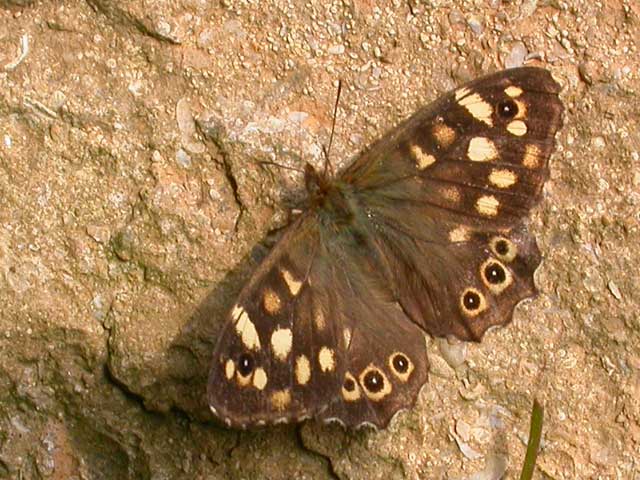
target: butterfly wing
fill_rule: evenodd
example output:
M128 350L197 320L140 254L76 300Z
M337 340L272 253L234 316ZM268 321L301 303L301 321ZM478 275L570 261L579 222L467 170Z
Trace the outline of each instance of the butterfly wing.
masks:
M563 107L558 97L559 86L545 69L526 67L501 72L479 79L448 94L418 112L379 141L344 172L340 179L352 186L367 217L362 226L375 240L372 245L396 298L410 317L430 333L439 336L453 334L462 339L479 340L488 327L509 322L514 306L521 300L534 294L533 273L540 262L540 255L533 239L522 222L531 207L539 201L543 185L548 176L548 159L554 147L554 136L560 126Z
M462 87L416 113L357 159L325 193L325 197L288 229L242 291L215 346L207 396L213 412L228 425L242 428L314 417L354 426L369 424L384 427L398 410L411 406L427 377L428 367L423 329L432 334L479 340L488 327L509 322L515 304L534 293L533 272L541 260L534 240L521 220L539 199L562 110L557 85L544 69L520 68L495 74Z
M229 426L244 428L300 420L313 417L337 421L350 427L366 423L381 427L387 424L395 412L413 405L420 387L426 382L428 367L424 334L404 313L387 288L373 273L374 265L361 247L358 233L348 228L337 232L328 229L318 218L318 212L310 212L291 227L266 258L239 296L214 351L208 387L208 400L213 413Z

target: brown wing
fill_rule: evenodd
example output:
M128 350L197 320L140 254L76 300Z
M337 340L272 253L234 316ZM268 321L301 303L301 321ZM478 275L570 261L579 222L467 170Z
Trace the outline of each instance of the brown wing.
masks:
M488 327L509 322L514 305L535 292L532 275L540 260L539 253L523 222L532 206L539 201L543 185L548 176L548 159L554 147L554 136L560 126L563 107L558 96L559 86L545 69L526 67L495 73L459 88L421 110L378 142L345 171L340 179L351 185L365 214L360 223L375 241L371 245L397 299L410 317L434 336L453 334L462 339L479 340Z
M387 425L394 413L414 404L419 388L426 382L428 367L423 332L407 317L388 290L374 275L371 262L359 247L357 234L347 228L338 233L325 229L312 212L292 226L268 256L240 295L219 338L214 352L208 387L209 404L214 414L229 426L247 428L268 424L292 422L314 417L353 426L368 424L380 427Z

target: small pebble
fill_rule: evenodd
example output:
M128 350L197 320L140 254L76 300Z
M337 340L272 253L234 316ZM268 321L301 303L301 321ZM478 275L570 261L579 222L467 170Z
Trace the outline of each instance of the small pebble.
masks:
M472 16L473 17L470 17L467 23L474 34L479 35L483 34L483 28L484 28L480 20L476 17Z
M591 145L595 148L601 149L605 147L606 143L603 137L599 136L597 136L591 139Z
M622 300L622 295L616 283L612 280L608 282L608 288L613 296L618 300Z
M184 149L180 148L176 153L176 160L178 164L185 168L189 168L191 165L191 158L189 155Z
M514 44L508 56L505 60L505 68L513 68L522 66L528 52L526 47L524 43L520 41L514 42Z

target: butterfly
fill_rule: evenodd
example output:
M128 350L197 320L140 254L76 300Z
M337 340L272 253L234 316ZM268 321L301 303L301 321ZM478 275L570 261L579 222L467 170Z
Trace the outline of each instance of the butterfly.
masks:
M435 100L380 138L334 179L306 164L305 183L308 194L306 209L291 224L242 289L216 342L208 383L208 403L213 414L229 427L244 428L314 419L356 427L367 425L384 428L398 411L412 407L428 375L426 335L441 337L452 335L465 341L480 341L487 328L510 323L516 303L535 294L533 275L542 258L525 222L528 212L540 199L563 110L558 85L546 69L525 66L498 72L471 82Z

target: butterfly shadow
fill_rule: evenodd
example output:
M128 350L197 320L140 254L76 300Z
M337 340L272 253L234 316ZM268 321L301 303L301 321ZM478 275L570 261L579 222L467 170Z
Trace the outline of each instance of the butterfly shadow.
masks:
M211 363L211 357L216 341L224 325L225 320L242 286L269 249L264 245L269 240L265 237L222 278L191 311L186 313L187 318L182 327L167 349L166 375L157 381L162 385L163 402L199 421L215 421L209 409L206 396L208 376Z

